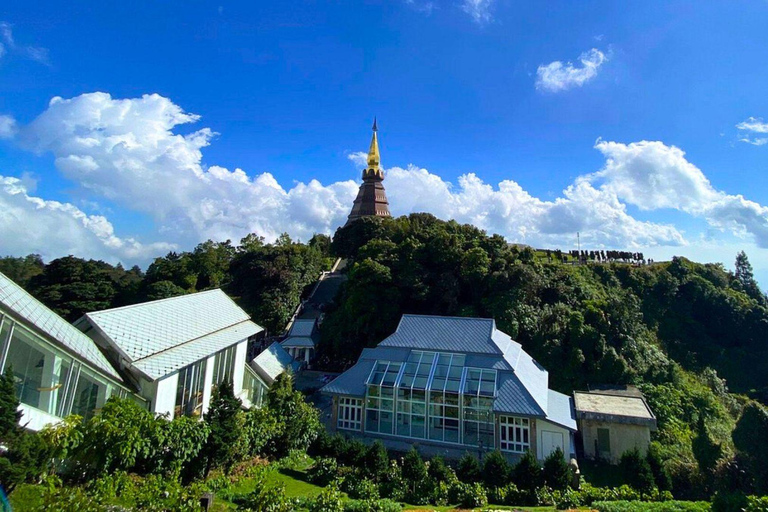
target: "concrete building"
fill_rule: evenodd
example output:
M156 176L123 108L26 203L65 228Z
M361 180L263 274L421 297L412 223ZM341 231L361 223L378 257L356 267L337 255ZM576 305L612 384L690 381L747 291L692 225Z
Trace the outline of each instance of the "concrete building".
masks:
M151 411L160 414L168 414L170 418L181 415L199 416L207 412L213 387L225 380L232 380L235 394L246 406L257 405L266 383L246 364L246 341L263 330L220 289L197 293L101 311L88 313L74 324L93 339L110 361L141 396L149 402Z
M574 392L574 403L583 456L589 459L601 459L616 464L624 453L636 448L645 456L649 447L651 433L657 429L656 418L638 388L629 386L622 388L606 388L582 392Z
M35 431L70 414L77 414L89 419L111 396L132 397L146 407L147 403L133 394L120 375L92 340L44 305L0 272L0 371L12 370L22 414L21 425Z
M372 349L365 349L355 365L320 390L332 398L331 429L366 438L381 439L390 449L407 449L416 444L425 455L441 454L450 458L458 458L467 452L476 453L497 449L513 460L530 449L541 460L559 447L568 459L573 453L573 436L576 424L571 398L548 388L548 373L506 334L498 330L493 319L404 315L395 332Z

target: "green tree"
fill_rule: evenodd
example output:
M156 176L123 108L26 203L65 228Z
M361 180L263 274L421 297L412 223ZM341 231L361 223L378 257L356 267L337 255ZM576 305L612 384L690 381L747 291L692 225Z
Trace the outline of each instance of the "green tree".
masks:
M386 449L382 443L377 440L367 449L364 459L364 464L363 468L366 475L375 482L381 481L384 477L389 469L389 457Z
M768 494L768 467L765 462L768 458L768 446L765 441L768 437L768 411L761 405L755 402L750 402L745 408L734 429L732 435L734 445L747 462L754 482L755 489L761 494Z
M545 483L550 487L557 490L564 490L569 487L571 480L571 471L569 466L564 457L562 450L558 447L545 458L543 468L543 472Z
M402 476L409 488L410 494L415 494L417 488L427 479L427 469L425 464L417 450L415 448L411 448L404 457L402 463Z
M44 271L45 265L40 255L36 254L31 254L24 257L11 257L11 256L0 258L0 272L24 288L27 288L29 281L34 277L40 274Z
M502 453L497 450L486 455L484 462L482 475L486 486L490 488L498 487L502 487L508 484L510 479L511 469L510 465Z
M242 458L245 450L245 420L241 401L234 396L233 387L230 382L226 381L215 387L212 395L208 411L203 417L210 430L204 450L206 461L205 474L207 475L212 468L221 467L228 472L234 464Z
M542 470L535 455L530 451L526 451L518 462L514 467L512 473L513 482L521 489L531 491L535 490L543 484L543 477Z
M619 468L624 482L626 482L631 486L636 489L643 492L650 492L655 487L655 483L652 471L646 459L642 456L637 447L622 454L620 459Z
M752 265L749 261L745 251L741 251L736 255L735 266L735 276L737 281L745 292L753 298L762 303L765 303L765 296L760 289L754 277Z
M481 480L481 467L476 457L469 453L465 453L459 461L456 473L459 480L465 483L473 483Z

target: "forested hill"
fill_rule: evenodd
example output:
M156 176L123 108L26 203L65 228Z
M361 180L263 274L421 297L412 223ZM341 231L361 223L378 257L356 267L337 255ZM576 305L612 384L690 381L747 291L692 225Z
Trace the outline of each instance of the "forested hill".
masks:
M551 387L567 392L594 383L666 382L671 378L675 361L685 369L700 372L709 366L735 391L764 395L768 384L768 313L766 298L756 285L744 256L737 276L717 264L698 264L679 257L671 262L640 266L618 263L575 265L549 262L528 248L510 245L500 236L489 236L473 226L441 221L426 213L393 219L364 219L336 232L331 251L353 262L337 308L329 313L322 332L331 360L353 360L365 346L372 346L393 332L402 313L490 317L550 371Z
M236 246L229 242L203 242L189 252L172 252L155 260L144 273L138 266L127 270L120 265L114 266L102 261L89 260L68 256L44 263L38 255L0 258L0 270L69 321L74 321L86 312L170 297L220 287L236 300L258 323L274 333L284 328L306 288L314 284L320 272L329 269L332 261L329 255L330 239L323 235L316 235L307 243L296 243L284 234L274 243L266 243L259 237L249 234Z

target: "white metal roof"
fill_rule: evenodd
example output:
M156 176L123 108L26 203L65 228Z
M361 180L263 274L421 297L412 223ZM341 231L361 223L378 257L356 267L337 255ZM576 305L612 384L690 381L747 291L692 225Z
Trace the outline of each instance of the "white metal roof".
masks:
M278 342L273 342L270 346L254 358L251 362L251 366L259 373L268 380L270 385L281 373L290 368L295 373L301 365L293 359Z
M263 329L251 321L246 321L185 343L133 362L134 366L152 379L158 379L192 363L198 361L226 348L238 343L259 332Z
M219 351L263 330L262 328L250 321L250 317L220 289L207 291L107 310L86 313L85 319L114 345L127 356L131 364L151 378L156 379Z
M250 319L248 315L239 307L220 289L208 291L95 312L90 312L85 315L89 322L117 345L133 362Z
M71 353L80 357L106 374L121 382L122 380L117 372L98 348L94 341L47 307L6 276L0 273L0 303L32 326L57 342Z

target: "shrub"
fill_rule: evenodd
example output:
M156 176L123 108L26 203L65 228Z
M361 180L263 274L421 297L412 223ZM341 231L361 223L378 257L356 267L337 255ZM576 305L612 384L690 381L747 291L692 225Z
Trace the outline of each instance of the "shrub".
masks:
M648 461L642 456L637 448L635 448L622 454L619 465L619 469L622 475L623 481L626 482L635 489L645 492L651 491L655 486L654 478Z
M343 489L351 498L363 500L378 500L380 496L378 486L373 481L363 478L346 478L343 483Z
M677 501L660 502L654 503L635 501L608 501L606 502L596 502L592 504L592 507L600 512L707 512L711 509L709 503L705 502Z
M483 466L483 480L487 487L491 488L504 486L509 482L511 470L510 465L502 453L498 451L494 451L486 455Z
M513 481L520 489L532 491L540 487L543 483L543 479L542 472L535 455L531 451L527 451L513 469L512 474Z
M380 500L348 500L344 505L344 512L399 512L402 510L402 506L397 502L387 499L382 499Z
M582 505L580 492L567 488L562 491L554 491L553 494L555 507L559 510L575 509Z
M427 468L421 457L414 447L404 456L402 463L402 477L409 487L412 493L415 492L416 487L427 478Z
M565 459L562 451L559 447L544 460L543 472L544 480L547 486L557 490L564 490L569 487L571 479L571 471L569 466Z
M661 447L658 441L653 441L650 446L646 457L657 487L663 491L672 491L672 481L671 476L663 461L660 451L661 451Z
M316 485L324 487L334 481L338 475L338 465L335 459L329 458L320 458L316 460L314 465L307 473L309 480Z
M764 496L760 497L756 496L748 496L747 499L747 504L744 512L768 512L768 496Z
M305 451L315 440L322 429L319 416L319 411L313 406L305 401L304 396L299 392L294 390L292 376L287 372L283 372L275 381L268 391L266 399L267 408L281 426L270 440L267 447L267 451L274 456L281 457L293 450L300 450Z
M463 508L473 508L486 506L488 502L486 491L483 485L478 482L471 484L462 484L459 499L459 505Z
M309 512L343 512L344 508L343 503L343 498L341 493L336 486L332 485L327 487L310 502L307 507Z
M244 426L247 443L247 450L249 455L254 456L267 454L267 448L279 434L281 429L281 425L276 416L272 414L266 407L259 408L253 407L245 413L245 422Z
M477 459L469 453L466 453L460 460L457 467L456 475L461 482L468 483L473 483L481 480L481 470L480 465Z

